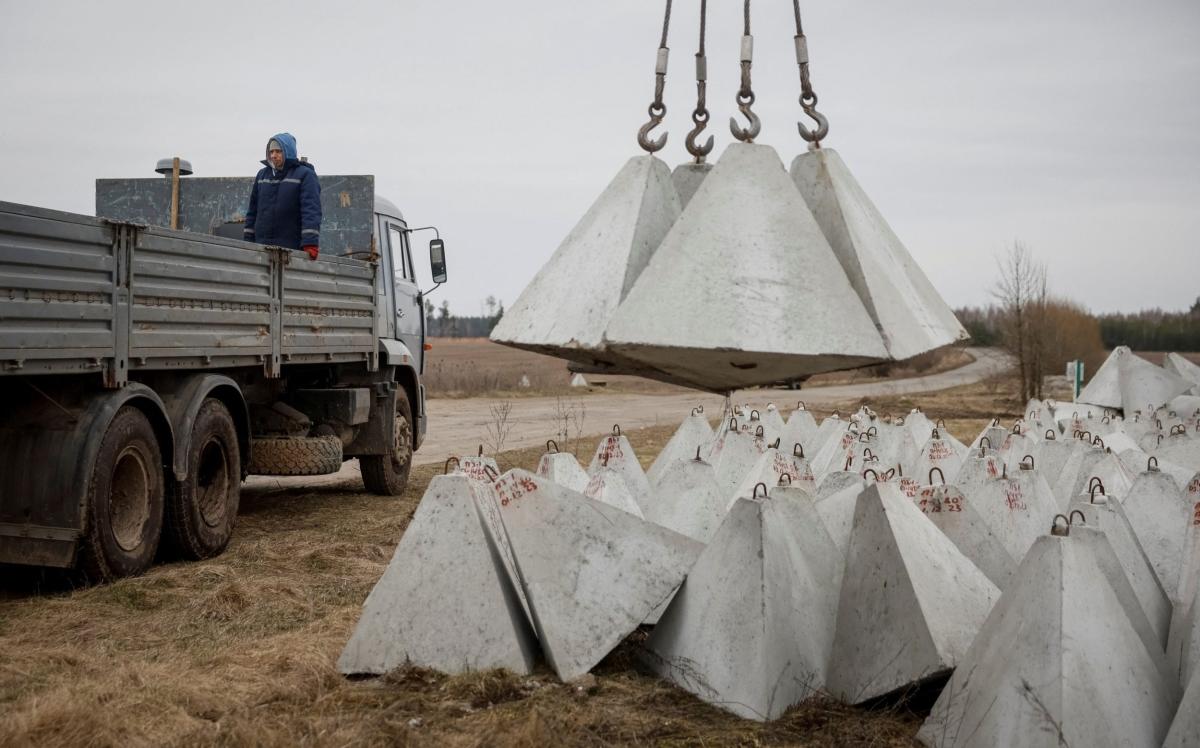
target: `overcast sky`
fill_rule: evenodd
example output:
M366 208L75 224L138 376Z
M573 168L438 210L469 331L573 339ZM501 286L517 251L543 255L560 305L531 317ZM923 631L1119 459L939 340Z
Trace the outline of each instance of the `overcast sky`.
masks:
M461 314L477 313L489 293L510 304L628 157L639 154L634 137L650 101L663 2L644 0L505 2L462 1L322 2L37 2L0 0L0 199L84 213L94 212L94 178L151 176L156 159L176 154L190 159L198 176L253 175L269 134L289 130L320 173L369 173L413 225L438 224L447 245L451 282L436 293ZM1187 308L1200 292L1200 2L1190 0L823 1L802 3L816 91L833 127L825 146L836 148L950 305L985 304L996 274L994 257L1019 239L1048 265L1052 288L1098 311ZM804 146L796 132L799 87L792 49L791 3L757 0L753 5L756 107L765 124L758 142L774 146L787 164ZM700 0L675 0L667 92L669 144L660 155L672 166L685 160ZM710 0L709 100L719 152L732 140L725 122L734 110L741 1Z

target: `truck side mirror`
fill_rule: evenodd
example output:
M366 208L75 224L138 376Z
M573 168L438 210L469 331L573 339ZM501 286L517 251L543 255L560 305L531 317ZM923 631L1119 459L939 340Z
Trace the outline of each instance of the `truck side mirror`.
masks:
M447 276L444 242L440 239L430 240L429 247L432 279L434 283L440 284L446 282Z

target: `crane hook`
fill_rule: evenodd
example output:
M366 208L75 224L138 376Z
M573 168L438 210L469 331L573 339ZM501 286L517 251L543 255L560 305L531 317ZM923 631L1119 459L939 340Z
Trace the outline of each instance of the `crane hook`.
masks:
M737 97L738 109L747 119L750 127L744 128L738 125L737 121L734 117L730 117L730 128L733 136L742 142L751 142L761 133L761 122L759 118L750 108L756 99L753 93L745 94L739 93Z
M817 126L815 131L808 129L803 122L797 122L799 133L804 140L820 147L820 141L827 136L829 129L829 123L827 118L816 110L817 98L816 93L806 93L800 97L800 103L805 114L814 120Z
M695 158L697 163L702 163L707 155L714 149L714 138L711 134L703 145L698 145L697 140L705 129L710 118L709 112L705 109L698 109L693 112L692 117L695 126L688 134L686 138L686 150Z
M650 105L648 112L651 119L639 129L637 139L639 146L646 151L651 154L663 148L667 142L668 133L663 132L655 141L649 138L650 131L661 124L665 116L666 106L657 102Z

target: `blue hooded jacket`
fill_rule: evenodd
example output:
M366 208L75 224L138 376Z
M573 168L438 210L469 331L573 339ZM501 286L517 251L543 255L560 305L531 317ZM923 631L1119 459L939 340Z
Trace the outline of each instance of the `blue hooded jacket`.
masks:
M244 240L296 249L310 245L319 246L319 233L322 218L319 181L315 170L310 164L299 161L295 137L288 133L278 133L271 138L282 145L285 160L281 169L275 170L266 158L261 162L266 166L256 174L245 221Z

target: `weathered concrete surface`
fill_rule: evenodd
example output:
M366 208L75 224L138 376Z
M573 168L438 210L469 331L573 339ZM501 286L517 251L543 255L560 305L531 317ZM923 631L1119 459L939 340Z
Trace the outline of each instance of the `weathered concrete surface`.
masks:
M1170 371L1157 366L1132 353L1127 346L1117 346L1078 397L1078 402L1123 409L1127 416L1139 409L1153 410L1164 405L1177 396L1186 392L1193 386L1191 382Z
M1191 520L1191 507L1187 505L1185 493L1167 473L1156 469L1143 472L1137 476L1122 503L1124 512L1136 536L1164 589L1173 602L1177 602L1186 528Z
M711 540L724 518L728 504L728 492L718 483L716 472L712 465L701 459L678 459L664 471L655 490L654 500L648 503L645 514L646 519L706 544Z
M838 550L816 516L811 502L780 497L761 500L738 499L647 642L652 667L667 679L713 704L749 719L770 720L823 687L833 635L841 571Z
M844 557L849 543L858 496L866 486L866 482L857 471L836 471L825 476L818 484L814 498L818 515Z
M815 477L807 461L795 455L785 453L769 447L747 473L736 492L729 501L730 507L737 498L752 498L759 483L764 484L768 491L782 484L793 485L803 489L811 495L815 493Z
M703 548L700 543L615 508L564 489L523 470L511 470L496 482L502 520L514 556L517 572L528 602L534 627L548 663L563 681L570 681L591 669L676 591Z
M1084 448L1073 453L1063 466L1053 487L1053 491L1061 508L1065 506L1087 492L1094 479L1099 479L1106 495L1122 499L1128 492L1135 475L1125 467L1118 457L1097 446Z
M1084 526L1103 532L1114 550L1154 630L1160 648L1165 648L1167 642L1172 608L1172 604L1134 532L1120 502L1098 495L1094 497L1082 497L1068 507L1071 512L1078 511L1084 515Z
M656 488L663 473L677 460L695 458L698 454L702 457L706 457L707 449L714 437L713 430L706 417L701 406L684 419L676 431L646 472L646 477L651 488Z
M641 508L627 487L624 479L621 474L609 467L600 467L591 477L583 492L585 496L622 510L640 518L644 518Z
M1192 431L1182 435L1177 435L1164 439L1159 447L1153 451L1154 455L1165 461L1175 463L1190 469L1200 471L1200 433Z
M576 492L583 493L590 482L590 478L573 454L559 452L543 454L535 471L538 476Z
M1019 564L976 509L974 501L954 485L928 485L919 489L913 499L919 510L932 521L935 526L1001 590L1005 588Z
M1161 748L1200 748L1200 678L1193 678L1185 692L1166 738Z
M455 471L463 474L474 481L487 484L492 483L500 474L495 458L482 454L470 455L459 458Z
M828 682L829 693L855 704L902 688L952 669L963 656L999 595L997 587L892 484L874 483L859 495L846 561Z
M611 350L660 370L662 378L716 392L787 380L797 376L863 365L887 358L885 345L813 217L785 171L776 152L770 146L738 143L729 146L665 238L614 315L605 335Z
M681 204L681 209L685 208L713 167L710 163L699 164L691 163L685 163L675 167L671 174L672 180Z
M644 471L628 439L617 431L603 438L598 445L587 471L590 476L594 477L604 468L612 470L623 479L626 488L643 511L651 500L651 489Z
M900 360L967 338L965 330L848 169L836 151L824 148L803 153L793 160L789 173L841 264L853 287L881 334L891 357Z
M1164 360L1164 369L1191 383L1192 387L1189 391L1191 395L1200 395L1200 367L1177 353L1168 353Z
M476 505L476 494L492 490L460 474L434 476L388 566L365 601L361 617L337 664L344 674L382 674L407 662L449 673L504 668L523 675L532 671L539 647L511 582L493 552Z
M494 341L584 363L623 364L608 353L602 337L611 317L681 213L681 208L668 167L654 156L631 157L501 319L490 337Z
M1019 564L1035 540L1047 531L1054 517L1060 509L1052 491L1038 470L1019 469L999 478L986 482L979 491L970 493L971 502L983 520L1004 546L1015 564Z
M714 441L709 453L709 458L716 470L718 484L722 487L727 499L737 488L747 474L759 460L766 447L764 442L747 433L733 430L727 426L718 425L719 433Z
M1073 537L1044 536L1038 539L939 698L917 737L924 745L941 747L1088 746L1092 748L1159 745L1167 732L1179 691L1162 676L1159 664L1143 644L1109 583L1097 568L1093 554Z
M946 483L954 483L962 467L966 452L965 448L960 452L950 440L942 438L940 430L934 429L930 438L924 442L916 459L909 463L908 472L927 485L933 484L934 467L941 471L942 477Z
M801 444L807 453L816 451L817 446L816 442L818 426L812 414L800 403L797 408L788 417L785 428L781 436L781 445L787 446L797 444Z

